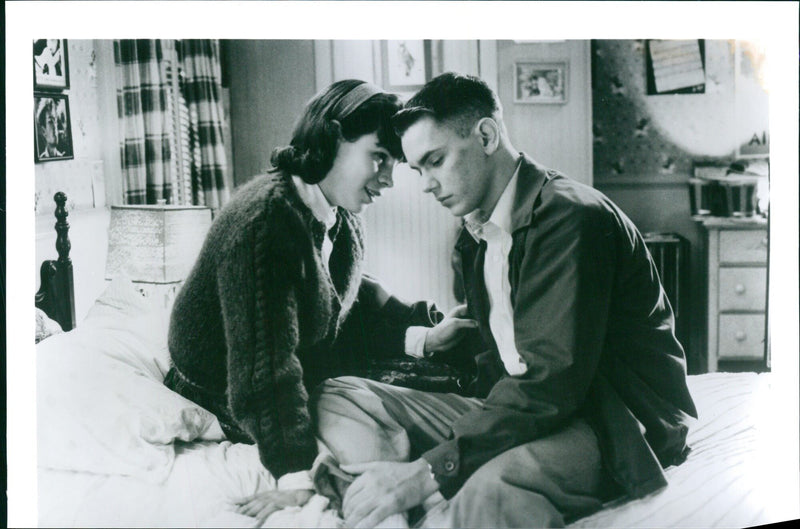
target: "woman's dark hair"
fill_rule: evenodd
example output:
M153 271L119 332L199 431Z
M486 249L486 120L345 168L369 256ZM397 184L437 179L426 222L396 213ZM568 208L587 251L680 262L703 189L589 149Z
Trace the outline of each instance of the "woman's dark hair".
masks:
M394 158L402 157L401 143L391 124L391 117L403 106L395 94L381 92L371 96L355 109L343 116L338 104L351 90L365 82L358 80L343 80L334 83L309 101L294 128L290 145L276 148L271 155L271 172L282 172L299 176L307 183L314 184L322 180L332 168L337 152L340 138L352 143L364 135L377 132L379 143L387 149Z

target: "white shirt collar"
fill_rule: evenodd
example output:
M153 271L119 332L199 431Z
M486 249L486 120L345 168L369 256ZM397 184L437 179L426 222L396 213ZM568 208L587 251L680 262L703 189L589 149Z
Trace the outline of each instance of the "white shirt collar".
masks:
M477 240L482 238L484 225L491 223L495 225L507 233L511 234L511 217L519 171L521 166L521 158L519 159L512 177L507 184L488 220L484 220L485 218L479 209L465 216L465 226L470 234Z
M292 178L299 195L304 204L311 210L315 218L324 224L328 232L335 224L337 219L336 212L336 208L332 206L322 192L318 185L314 184L308 184L299 177L293 174Z

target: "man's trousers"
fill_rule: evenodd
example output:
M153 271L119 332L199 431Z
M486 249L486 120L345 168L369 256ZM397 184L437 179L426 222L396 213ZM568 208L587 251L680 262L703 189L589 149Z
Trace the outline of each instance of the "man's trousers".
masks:
M447 501L437 493L425 503L427 512L416 525L420 527L560 527L572 520L599 510L608 484L601 467L601 459L596 436L584 420L576 419L566 427L552 434L509 450L491 459L470 476L458 492ZM393 386L355 377L343 377L325 381L314 393L310 407L318 435L341 464L381 461L412 461L447 438L454 421L469 411L481 408L482 400L449 393L431 393Z

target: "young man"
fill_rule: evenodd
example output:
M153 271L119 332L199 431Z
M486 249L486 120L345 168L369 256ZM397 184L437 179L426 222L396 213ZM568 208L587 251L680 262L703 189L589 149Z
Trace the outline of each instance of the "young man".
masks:
M697 414L687 388L684 351L675 337L673 313L641 235L631 221L603 194L542 166L515 150L505 128L497 96L481 79L448 73L431 80L394 119L407 163L423 177L425 190L466 223L455 247L461 259L469 315L478 321L480 352L475 355L476 373L463 395L421 393L350 377L328 381L316 397L317 431L346 470L360 475L345 492L343 509L347 526L373 526L388 516L422 504L429 509L422 525L460 527L560 526L600 508L603 501L622 494L637 498L667 485L662 469L686 459L687 418Z
M41 151L39 155L40 159L59 157L65 154L58 149L58 112L57 105L54 99L48 98L43 98L40 103L38 114L39 136L42 140L40 147Z

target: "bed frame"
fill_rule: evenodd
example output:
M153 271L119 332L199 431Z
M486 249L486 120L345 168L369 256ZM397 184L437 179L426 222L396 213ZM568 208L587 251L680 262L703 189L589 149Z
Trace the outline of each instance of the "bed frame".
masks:
M35 297L35 306L43 311L52 319L59 323L65 332L74 329L76 322L74 296L74 285L72 261L69 256L71 245L68 235L69 227L67 220L68 213L65 207L67 196L64 192L58 192L53 196L56 203L55 216L57 220L55 227L57 234L55 247L58 253L58 260L45 260L40 267L41 286Z

